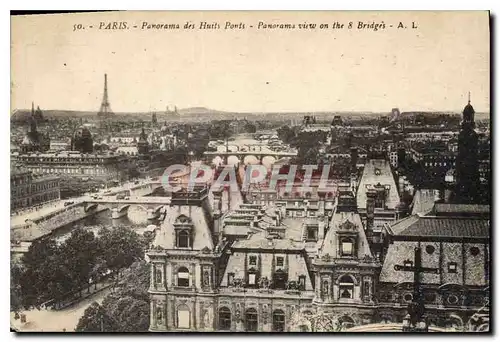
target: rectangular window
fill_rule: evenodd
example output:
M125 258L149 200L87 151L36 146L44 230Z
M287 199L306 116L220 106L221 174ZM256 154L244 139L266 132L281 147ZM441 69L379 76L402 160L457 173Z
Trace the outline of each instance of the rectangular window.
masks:
M250 256L249 259L249 265L252 265L253 266L257 264L257 257L255 256Z
M179 310L178 313L178 328L184 328L189 329L190 327L190 311L188 310Z
M341 244L342 250L342 255L345 256L351 256L353 253L353 246L352 242L342 242L342 246Z
M457 263L453 262L449 262L451 263L448 263L448 272L451 273L457 273Z
M189 285L189 273L187 272L178 272L178 286L188 287Z
M282 257L277 257L276 260L276 265L279 267L283 267L284 263L284 258Z
M249 286L250 285L255 285L256 283L256 275L254 274L249 274L248 279Z
M307 230L307 240L313 241L317 241L317 228L315 227L308 227Z

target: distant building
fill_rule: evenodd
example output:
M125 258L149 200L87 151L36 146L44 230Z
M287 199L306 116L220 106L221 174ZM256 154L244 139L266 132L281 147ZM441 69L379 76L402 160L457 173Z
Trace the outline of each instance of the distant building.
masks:
M458 152L456 164L456 194L454 201L458 203L477 203L478 190L480 182L478 156L478 135L474 129L475 127L474 116L475 112L470 102L470 97L469 101L464 109L463 114L463 119L461 124L461 128L458 139Z
M86 154L75 151L65 151L63 152L38 153L20 154L15 153L11 155L11 159L14 165L23 166L26 170L38 173L56 175L68 175L74 177L92 177L106 179L113 178L120 179L122 170L123 161L121 156L114 154Z
M83 153L93 153L93 139L91 134L88 128L82 126L75 131L71 140L71 151L77 151Z
M37 152L44 152L49 150L50 144L50 139L49 135L38 132L37 127L37 121L35 117L35 113L34 108L32 103L31 114L28 120L29 124L27 132L24 138L21 143L20 149L22 153Z
M400 198L394 177L389 162L382 159L373 159L366 162L359 184L357 194L357 209L365 225L373 224L372 229L381 229L385 223L389 223L398 219L398 213L397 209L400 202ZM373 222L367 222L367 217L369 210L369 205L373 198Z
M149 151L149 147L148 138L144 130L144 128L143 127L137 143L137 148L138 154L139 154L143 155L148 153Z
M51 140L50 143L50 151L65 151L70 150L71 146L71 143L67 141L61 140Z
M340 115L335 115L331 123L331 126L342 126L343 124L343 123L342 119Z
M390 151L389 153L388 151L389 159L392 168L393 167L395 170L398 166L398 151Z
M135 156L139 154L137 146L123 145L124 146L120 146L116 147L115 152L115 153L128 156Z
M135 133L122 133L118 135L115 135L109 138L109 142L113 144L135 144L137 141L137 134Z
M445 146L441 144L427 145L422 144L413 146L409 150L409 158L411 158L413 162L418 164L430 174L432 169L442 169L446 171L450 168L455 166L456 153L449 151Z
M43 204L47 202L59 200L60 196L59 178L54 176L41 175L37 175L30 171L25 171L18 169L12 169L10 178L11 190L11 211L15 211L21 209Z

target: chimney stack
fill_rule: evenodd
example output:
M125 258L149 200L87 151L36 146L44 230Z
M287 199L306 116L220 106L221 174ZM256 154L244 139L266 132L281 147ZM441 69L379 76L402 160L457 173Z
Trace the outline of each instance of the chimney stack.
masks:
M376 195L377 195L375 191L369 190L368 192L367 190L366 211L366 232L371 234L373 231L374 220L375 200Z

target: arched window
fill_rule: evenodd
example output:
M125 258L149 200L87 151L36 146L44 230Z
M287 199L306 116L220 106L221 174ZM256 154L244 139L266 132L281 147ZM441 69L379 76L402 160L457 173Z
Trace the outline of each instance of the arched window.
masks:
M245 318L245 325L246 331L257 331L258 329L258 319L257 312L255 309L251 308L247 310L246 309Z
M219 330L230 330L231 328L231 313L230 309L226 307L223 307L219 309Z
M177 309L177 327L180 328L189 329L190 327L190 311L188 306L186 305L179 305Z
M177 232L177 247L182 248L189 248L190 246L190 235L188 231L183 230Z
M348 275L345 275L340 278L339 283L339 297L342 299L352 299L353 297L354 283L352 277Z
M177 286L182 287L189 287L189 270L185 267L180 267L177 272Z
M273 312L273 331L277 332L281 332L285 331L285 315L283 311L278 309Z

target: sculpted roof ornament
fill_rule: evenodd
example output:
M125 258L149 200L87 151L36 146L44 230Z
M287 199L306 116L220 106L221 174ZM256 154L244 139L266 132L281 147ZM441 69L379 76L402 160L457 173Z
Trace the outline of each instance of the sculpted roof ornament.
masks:
M352 231L356 230L356 225L348 219L347 219L339 225L339 230L348 231Z

